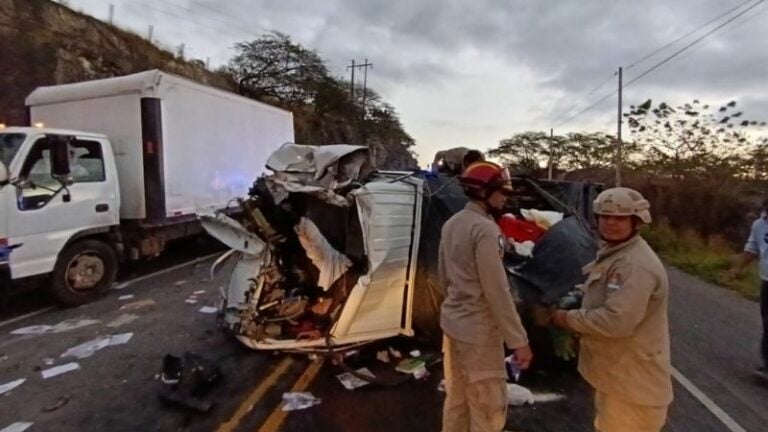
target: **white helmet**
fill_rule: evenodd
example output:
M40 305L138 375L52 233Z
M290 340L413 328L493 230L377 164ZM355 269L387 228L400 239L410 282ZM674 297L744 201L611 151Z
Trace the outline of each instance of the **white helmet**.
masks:
M636 216L645 224L651 224L650 204L639 192L628 188L618 187L606 190L600 193L593 204L593 212L598 215L623 216Z

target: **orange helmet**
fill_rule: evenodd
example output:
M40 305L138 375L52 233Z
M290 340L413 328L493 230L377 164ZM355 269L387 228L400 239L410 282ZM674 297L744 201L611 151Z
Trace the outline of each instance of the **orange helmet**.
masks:
M478 190L501 190L511 192L512 190L511 178L507 169L500 166L492 162L484 161L479 161L469 165L459 178L459 182L465 189Z

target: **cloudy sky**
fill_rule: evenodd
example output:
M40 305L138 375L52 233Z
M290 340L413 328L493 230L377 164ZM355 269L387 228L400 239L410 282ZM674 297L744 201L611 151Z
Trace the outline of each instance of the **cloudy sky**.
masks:
M722 0L346 0L68 0L70 6L106 21L109 2L114 5L114 23L144 35L153 24L155 39L168 48L184 43L188 56L209 60L212 66L224 65L233 54L234 44L271 30L281 31L307 47L317 50L337 76L344 75L351 59L361 62L366 58L375 65L369 72L369 84L398 109L406 130L416 139L420 163L427 164L437 150L458 146L488 149L517 131L555 129L556 133L581 130L615 131L616 103L615 95L571 121L566 120L617 88L613 73L619 65L627 68L624 79L627 83L722 22L755 4L753 9L625 89L625 106L650 98L679 104L696 98L713 104L736 99L749 119L768 120L768 1ZM741 4L740 8L632 67L638 60Z

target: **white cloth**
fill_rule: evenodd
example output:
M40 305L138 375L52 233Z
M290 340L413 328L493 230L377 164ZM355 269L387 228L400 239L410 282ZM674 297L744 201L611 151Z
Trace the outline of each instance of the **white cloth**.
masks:
M295 228L299 240L307 255L320 272L320 274L317 285L327 291L333 283L341 277L353 264L350 259L333 248L314 223L310 219L303 217Z

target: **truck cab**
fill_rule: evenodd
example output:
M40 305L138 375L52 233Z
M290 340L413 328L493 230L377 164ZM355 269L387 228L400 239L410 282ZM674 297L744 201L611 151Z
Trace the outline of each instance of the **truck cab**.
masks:
M110 238L119 224L120 204L119 186L114 154L110 142L105 135L78 131L37 127L0 127L0 249L0 274L6 287L29 285L22 283L48 276L54 295L66 304L81 304L113 282L117 267L117 253Z

